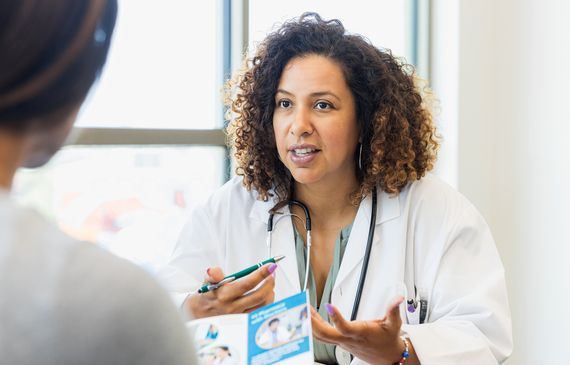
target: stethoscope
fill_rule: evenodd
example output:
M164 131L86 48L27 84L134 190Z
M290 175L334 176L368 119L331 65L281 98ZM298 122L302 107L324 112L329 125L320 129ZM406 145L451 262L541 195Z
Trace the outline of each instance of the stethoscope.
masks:
M309 212L306 206L301 202L294 200L290 200L290 204L299 206L305 213L305 221L297 215L292 213L283 215L273 223L274 214L270 214L267 227L268 233L267 242L268 258L273 257L272 250L272 237L273 229L278 222L283 218L287 216L292 216L298 219L303 223L307 236L307 262L305 271L304 290L307 288L310 259L311 237L311 221ZM375 229L377 205L377 191L374 187L372 195L372 207L370 224L367 244L362 268L357 293L355 299L351 316L351 321L356 319L357 314L359 307L367 272ZM421 300L414 283L414 297L409 300L407 290L405 295L407 300L407 311L413 314L420 305L420 323L423 323L427 310L427 301ZM336 360L339 365L349 365L353 358L352 354L338 346L335 349L335 354Z
M352 321L356 319L361 299L370 258L376 222L377 200L377 191L375 186L372 192L372 206L370 224L366 249L357 291L350 320ZM304 212L306 218L304 222L298 215L292 213L283 215L273 223L274 213L269 215L267 227L268 233L267 242L268 258L273 257L272 252L272 235L274 226L284 217L291 216L298 218L304 225L307 237L307 255L304 285L303 291L307 289L310 260L311 238L311 223L309 211L303 203L295 200L289 200L290 204L299 206ZM335 349L335 355L338 363L341 365L349 364L353 357L349 352L337 346Z
M304 222L298 215L291 213L282 215L276 220L275 225L284 217L291 216L299 219L303 224L306 231L307 239L307 261L305 271L305 277L303 291L306 291L308 282L311 246L311 221L309 212L307 207L302 203L293 199L288 202L293 205L296 205L303 209L306 218ZM273 222L274 214L270 213L268 220L267 228L268 232L267 243L267 251L268 258L272 258L272 235L274 226Z

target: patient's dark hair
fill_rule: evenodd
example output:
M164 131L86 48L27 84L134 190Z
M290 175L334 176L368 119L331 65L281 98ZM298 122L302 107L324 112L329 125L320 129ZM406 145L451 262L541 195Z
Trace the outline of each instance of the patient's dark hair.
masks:
M62 121L56 118L41 118L78 105L83 100L105 64L117 13L117 0L0 0L0 128L19 132L27 130L34 122L34 127L38 127L38 118L43 123L40 127L47 128Z

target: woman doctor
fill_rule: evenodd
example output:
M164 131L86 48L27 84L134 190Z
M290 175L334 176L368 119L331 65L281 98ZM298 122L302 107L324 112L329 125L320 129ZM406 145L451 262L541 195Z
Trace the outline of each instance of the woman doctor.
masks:
M237 175L194 212L177 244L170 263L157 275L177 299L179 304L199 317L248 311L299 292L304 287L307 250L304 211L289 200L302 201L310 213L312 234L308 288L311 299L316 361L330 364L342 362L342 348L354 356L353 363L393 364L401 361L407 345L409 354L405 364L494 364L503 362L512 351L511 328L503 268L488 227L473 206L456 191L430 174L439 144L432 116L432 97L413 74L413 68L393 56L389 50L375 48L364 37L348 34L338 20L324 21L316 14L307 14L286 23L267 36L228 87L232 121L228 128L237 161ZM267 259L267 226L270 212L275 213L273 221L272 256L285 255L286 259L206 294L195 293L202 283L217 283L226 275ZM354 309L369 233L373 230L369 263L355 322L349 320ZM377 198L377 209L372 212L374 194ZM303 219L290 218L290 212Z

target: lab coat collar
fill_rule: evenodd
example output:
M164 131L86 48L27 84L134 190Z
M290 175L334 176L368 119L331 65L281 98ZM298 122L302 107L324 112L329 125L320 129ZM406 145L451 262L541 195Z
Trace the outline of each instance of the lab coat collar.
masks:
M377 225L399 217L401 213L400 201L400 197L389 194L379 190L378 195L378 200L376 220ZM267 202L256 200L250 213L250 218L256 220L267 223L269 210L274 207L275 203L271 198ZM358 214L362 211L364 212L366 221L370 222L372 203L372 199L369 195L361 202ZM280 210L284 215L290 213L289 208L287 205Z
M250 213L250 218L259 221L267 223L268 218L269 214L268 215L269 210L275 206L275 202L270 198L267 202L259 200L254 201L252 209ZM285 207L280 210L284 213L287 211L288 213L288 207Z
M376 224L378 225L399 217L401 213L400 196L395 196L395 194L388 194L384 192L378 186L378 198L376 220ZM359 210L363 209L366 216L366 221L370 222L372 203L372 196L367 196L362 202Z

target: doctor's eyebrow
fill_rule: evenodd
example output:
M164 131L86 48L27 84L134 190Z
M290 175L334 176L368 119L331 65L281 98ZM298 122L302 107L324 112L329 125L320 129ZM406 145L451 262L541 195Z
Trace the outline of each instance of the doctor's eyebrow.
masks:
M340 100L340 98L335 94L331 92L327 91L324 91L320 92L314 92L309 95L309 96L314 97L319 97L328 95L332 96L338 100ZM285 94L289 96L293 96L293 94L287 91L282 89L278 89L276 92L276 95L280 93Z

